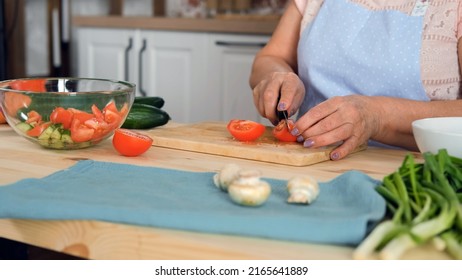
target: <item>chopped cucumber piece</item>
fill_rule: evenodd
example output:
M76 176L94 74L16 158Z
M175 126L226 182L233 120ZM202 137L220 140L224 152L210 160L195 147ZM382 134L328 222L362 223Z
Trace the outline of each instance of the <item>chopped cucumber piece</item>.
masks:
M52 140L59 140L57 141L61 140L62 135L61 134L60 130L62 129L58 128L57 128L51 133L50 138ZM51 141L54 142L58 142L56 141Z
M70 144L74 143L72 139L71 138L70 134L62 134L61 137L61 141L66 144Z
M46 128L38 137L39 140L46 140L50 139L51 135L55 129L54 126L50 126Z
M32 127L30 124L29 124L25 122L21 122L17 124L16 125L15 127L19 130L24 133L33 128Z

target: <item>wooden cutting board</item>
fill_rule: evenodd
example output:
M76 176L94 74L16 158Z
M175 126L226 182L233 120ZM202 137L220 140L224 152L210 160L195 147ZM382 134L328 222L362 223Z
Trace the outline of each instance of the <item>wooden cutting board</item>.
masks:
M168 126L164 127L159 127L152 130L143 132L153 138L153 144L154 146L198 152L231 157L296 166L305 166L329 160L329 153L335 146L313 149L304 148L300 143L286 143L278 142L271 134L271 127L268 127L264 135L254 142L241 142L234 139L227 130L226 123L220 122L203 122L194 124ZM357 149L357 151L366 149L366 144Z

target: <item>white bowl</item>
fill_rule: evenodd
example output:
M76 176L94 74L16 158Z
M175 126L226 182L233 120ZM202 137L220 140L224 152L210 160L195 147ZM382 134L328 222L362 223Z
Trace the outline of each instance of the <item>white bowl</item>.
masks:
M412 123L413 132L418 147L421 153L428 152L436 153L441 149L446 149L450 155L462 158L462 117L437 117L433 118L429 118L417 120Z

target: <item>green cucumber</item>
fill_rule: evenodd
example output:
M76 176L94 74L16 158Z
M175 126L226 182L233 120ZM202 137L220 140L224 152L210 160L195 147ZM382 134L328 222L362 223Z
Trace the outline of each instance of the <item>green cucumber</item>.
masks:
M133 129L147 129L156 127L164 125L171 119L167 112L157 107L145 104L134 103L131 108L129 113L125 121L122 126L122 128Z
M147 97L142 96L138 96L134 98L134 103L139 104L144 104L153 106L159 108L159 109L163 107L165 103L164 99L162 97L154 96L145 96Z

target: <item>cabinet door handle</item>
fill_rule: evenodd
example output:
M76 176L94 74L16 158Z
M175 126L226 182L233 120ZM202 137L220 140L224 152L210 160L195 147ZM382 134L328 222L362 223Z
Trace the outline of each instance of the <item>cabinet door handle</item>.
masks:
M265 46L267 44L264 42L238 42L221 41L217 41L214 43L218 46L237 47L256 47L261 48Z
M142 96L147 96L147 94L145 90L143 88L143 62L142 58L143 54L145 51L147 46L146 39L143 39L142 46L142 47L139 52L139 58L138 56L139 66L139 90Z
M128 81L129 63L129 53L132 48L132 38L129 38L128 46L125 48L124 55L125 55L124 60L125 65L124 66L124 77L125 81Z

